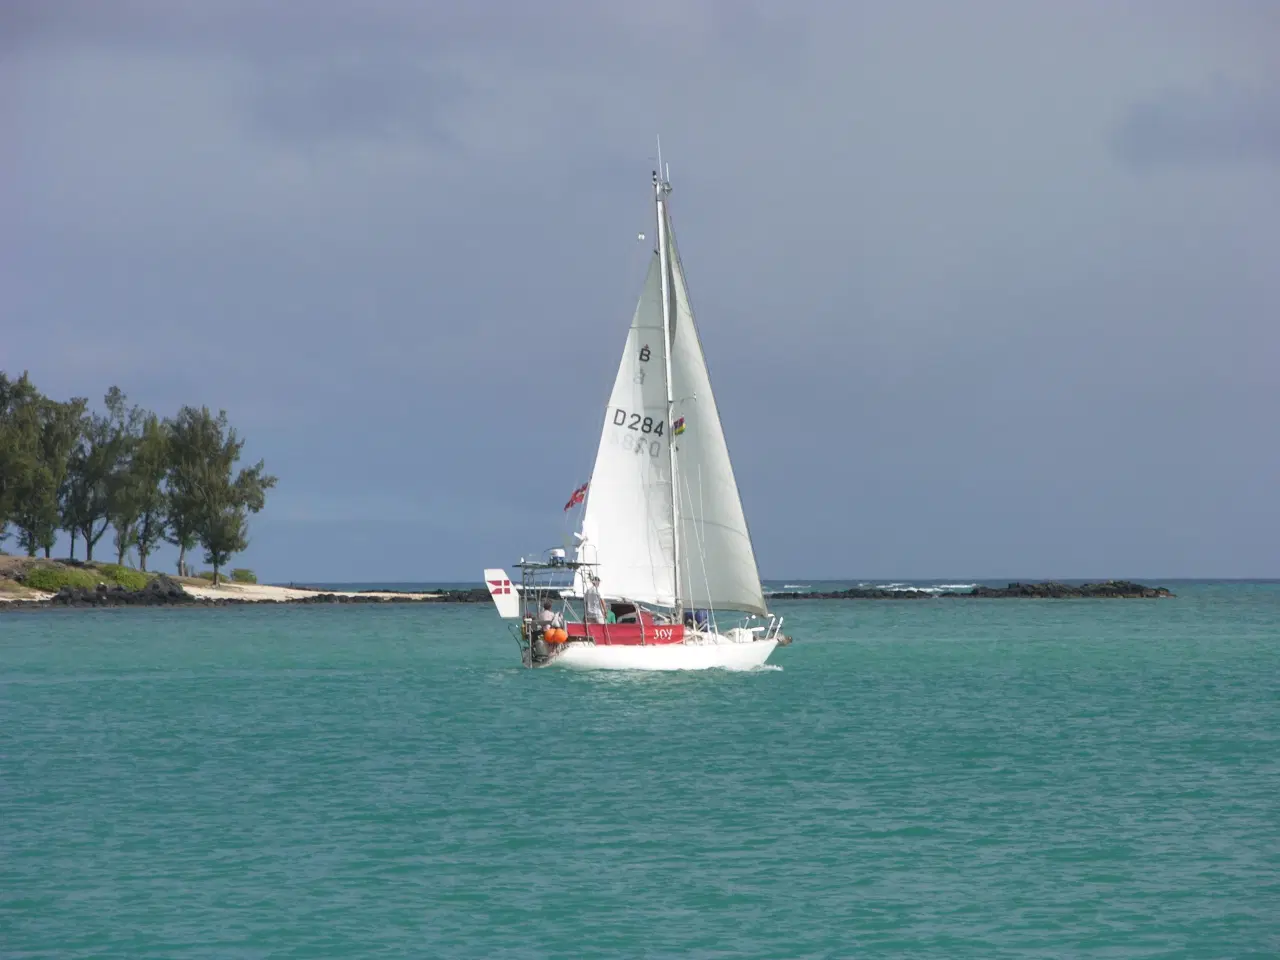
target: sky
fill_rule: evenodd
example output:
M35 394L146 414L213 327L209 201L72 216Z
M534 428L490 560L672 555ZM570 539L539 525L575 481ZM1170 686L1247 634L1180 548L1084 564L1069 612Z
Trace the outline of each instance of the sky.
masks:
M1280 5L1264 2L883 3L739 0L371 2L206 0L5 0L0 14L0 370L27 371L49 396L100 398L111 385L163 415L189 403L223 410L279 481L237 561L270 581L466 580L562 541L573 522L563 503L590 474L605 406L648 258L656 135L671 170L673 221L763 578L1280 577Z

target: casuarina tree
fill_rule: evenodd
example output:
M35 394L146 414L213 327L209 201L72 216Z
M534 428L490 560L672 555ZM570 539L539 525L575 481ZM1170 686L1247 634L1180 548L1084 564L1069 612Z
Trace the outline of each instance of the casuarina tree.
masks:
M81 428L76 447L72 451L67 478L64 488L62 513L64 526L81 535L86 542L86 561L92 561L94 548L105 532L111 514L119 509L119 503L113 500L121 462L129 454L128 414L124 407L125 397L117 387L112 387L105 397L106 415L84 414L81 419Z
M168 498L163 484L169 467L169 437L167 427L153 414L147 414L130 465L135 505L137 512L133 540L138 551L140 568L145 572L148 559L163 538L166 530Z
M115 462L107 480L107 518L114 531L113 542L117 552L117 563L123 564L126 553L137 543L138 536L137 525L143 508L142 499L145 492L140 483L135 460L141 443L143 431L148 414L137 406L126 407L126 396L114 387L106 397L107 415L110 422L114 441Z
M19 541L31 557L41 548L46 558L50 557L60 523L60 494L68 472L71 452L78 439L81 421L88 401L78 398L64 404L42 397L35 405L35 443L28 470L17 501L14 521L20 532Z
M276 485L276 477L266 474L264 461L235 471L244 443L229 424L224 411L214 417L207 408L184 407L170 426L170 468L168 476L170 538L182 549L181 566L190 537L205 547L205 560L213 566L215 585L220 581L220 571L234 554L247 548L247 516L264 508L266 492Z
M22 486L27 483L27 476L35 459L38 433L38 419L34 411L41 396L25 373L14 381L0 372L0 533L14 518Z
M61 404L40 394L26 374L12 382L0 373L0 526L11 521L17 529L19 543L31 557L43 548L46 558L50 555L60 521L59 493L67 473L69 457L77 438L86 402L80 398Z

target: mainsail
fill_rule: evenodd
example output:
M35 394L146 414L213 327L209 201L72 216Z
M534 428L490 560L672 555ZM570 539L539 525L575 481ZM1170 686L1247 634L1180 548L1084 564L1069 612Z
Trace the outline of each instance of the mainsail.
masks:
M579 559L594 564L606 595L672 607L675 602L673 515L665 375L666 349L663 334L661 267L655 253L636 309L606 412L583 519L583 541L578 550Z
M661 181L658 185L659 243L667 246L653 256L606 412L584 517L579 559L596 565L604 595L670 607L730 609L765 614L766 610L751 542L669 220L665 199L670 186ZM664 318L662 265L666 264L669 296Z

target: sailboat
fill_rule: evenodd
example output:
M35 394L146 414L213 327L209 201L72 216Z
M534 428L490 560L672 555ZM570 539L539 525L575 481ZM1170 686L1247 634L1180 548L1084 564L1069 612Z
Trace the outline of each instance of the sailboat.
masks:
M781 632L782 618L769 614L674 235L669 208L670 180L660 160L653 177L657 240L605 412L593 471L586 487L581 528L568 545L519 562L516 580L499 568L485 569L485 579L501 617L511 619L525 665L609 669L670 670L718 668L747 669L762 666L780 643L790 642ZM571 507L585 495L580 487L569 502Z

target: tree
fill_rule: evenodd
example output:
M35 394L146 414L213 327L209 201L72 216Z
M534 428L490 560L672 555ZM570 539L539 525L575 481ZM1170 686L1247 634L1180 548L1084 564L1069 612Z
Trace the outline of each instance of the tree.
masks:
M48 558L60 527L70 532L73 559L77 540L83 537L87 562L108 527L112 528L119 563L136 546L143 571L159 542L166 537L179 547L179 571L185 573L187 551L202 543L217 578L230 557L248 546L248 515L259 512L277 479L265 473L264 462L236 470L244 444L221 411L215 418L207 408L184 407L172 422L130 405L123 393L114 385L104 397L105 413L91 413L84 398L59 403L41 395L26 373L15 380L0 372L0 542L16 527L19 543L32 557L42 548Z
M137 525L142 512L144 492L134 463L149 414L137 406L127 407L125 395L114 386L105 397L115 459L107 480L106 516L114 531L113 543L117 552L117 563L123 564L126 552L138 542Z
M169 436L167 428L154 414L149 414L145 420L131 466L138 513L134 541L139 554L140 568L145 572L148 558L164 536L167 519L167 497L163 485L169 465Z
M60 523L60 498L70 467L70 458L79 438L82 420L88 402L86 398L76 398L64 403L46 399L41 403L38 471L42 477L39 498L33 502L35 521L28 530L31 536L43 550L46 558L50 557Z
M242 504L225 503L217 506L211 506L201 521L200 542L205 548L205 561L213 566L215 587L219 582L220 569L228 563L234 554L248 548L246 510Z
M29 482L28 476L36 457L38 420L32 411L40 396L25 372L15 381L0 372L0 532L5 529L14 516L19 497L19 488Z
M170 540L180 547L180 573L185 561L185 551L197 541L206 548L205 559L214 567L214 583L219 583L220 571L233 554L247 548L247 514L259 512L264 507L266 491L276 486L277 478L266 474L263 460L234 474L244 443L229 424L224 410L215 418L207 408L184 407L170 426L170 469L168 475Z
M76 543L80 530L80 517L78 509L82 501L76 496L75 485L79 483L78 474L71 468L77 453L73 448L72 460L69 464L68 474L59 493L60 499L59 512L61 526L70 534L70 559L74 560Z
M59 523L59 491L67 472L70 453L75 443L86 401L77 398L67 403L59 403L41 395L25 373L16 381L9 381L0 373L0 497L3 501L3 523L13 522L18 530L18 541L31 557L42 547L48 558L54 544Z
M219 445L214 433L220 434L225 425L225 416L214 422L205 408L198 410L192 407L183 407L175 419L166 424L169 441L166 508L168 523L167 539L179 548L178 575L187 575L186 555L197 543L197 516L201 506L202 471L212 450Z
M127 415L124 411L124 395L114 385L105 396L108 415L82 414L79 440L72 453L63 497L62 518L64 527L83 537L86 544L86 561L92 561L93 548L105 533L112 510L113 485L122 454L127 453L125 430Z

